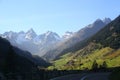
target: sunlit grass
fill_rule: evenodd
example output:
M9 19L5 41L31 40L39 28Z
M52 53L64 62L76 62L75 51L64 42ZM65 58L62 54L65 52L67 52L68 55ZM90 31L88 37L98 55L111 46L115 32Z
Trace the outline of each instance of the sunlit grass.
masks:
M96 49L85 55L81 54L85 51L84 50L80 50L74 53L68 53L62 56L61 57L60 59L53 62L53 66L52 66L47 69L52 69L65 70L63 69L68 70L72 70L70 69L75 70L79 70L88 69L92 69L92 65L95 60L97 61L98 65L98 67L103 64L104 60L106 63L108 68L109 67L113 67L120 66L120 49L116 50L113 49L109 47L104 47L106 48ZM72 60L74 63L75 64L69 65L66 63Z

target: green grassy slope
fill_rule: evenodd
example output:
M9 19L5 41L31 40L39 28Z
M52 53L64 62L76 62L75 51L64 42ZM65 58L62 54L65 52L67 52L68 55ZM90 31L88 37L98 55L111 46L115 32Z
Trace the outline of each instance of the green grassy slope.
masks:
M92 50L88 53L90 54L84 54L87 52L83 50L85 49L81 50L80 50L74 53L69 53L63 56L59 59L55 61L53 61L53 66L51 66L47 69L52 69L67 70L79 70L88 69L92 69L92 65L95 60L96 60L96 61L98 64L98 68L104 63L102 62L106 62L107 63L107 67L115 67L120 66L120 49L118 49L116 50L109 47L104 47L104 48Z

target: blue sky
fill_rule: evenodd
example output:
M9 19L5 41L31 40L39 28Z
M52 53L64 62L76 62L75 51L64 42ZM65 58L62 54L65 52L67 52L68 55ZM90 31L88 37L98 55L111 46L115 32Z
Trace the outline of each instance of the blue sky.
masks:
M49 30L50 31L56 32L60 35L64 34L67 31L73 31L73 32L77 31L83 27L94 21L98 18L102 19L106 17L113 19L119 15L120 15L120 0L0 0L0 33L3 33L11 30L17 32L22 31L20 30L26 31L31 28L32 28L39 34L43 33Z

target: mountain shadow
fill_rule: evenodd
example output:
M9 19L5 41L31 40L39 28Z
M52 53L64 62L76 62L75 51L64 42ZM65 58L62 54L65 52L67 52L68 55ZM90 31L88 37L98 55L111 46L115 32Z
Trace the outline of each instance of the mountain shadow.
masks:
M43 79L44 76L43 75L44 71L43 73L43 68L49 65L48 63L43 60L39 58L36 58L32 57L32 55L28 52L26 52L12 46L11 45L7 40L0 37L0 46L1 44L0 49L0 75L1 73L0 78L1 76L3 80L38 80ZM41 60L41 64L40 62Z

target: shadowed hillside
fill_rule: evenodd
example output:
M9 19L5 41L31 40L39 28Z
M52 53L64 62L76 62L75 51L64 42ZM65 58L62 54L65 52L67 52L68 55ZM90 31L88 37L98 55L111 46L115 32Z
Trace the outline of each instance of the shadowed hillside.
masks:
M44 75L43 77L43 70L39 70L41 69L46 66L48 66L47 62L46 62L43 60L41 59L40 61L40 58L33 58L31 54L27 52L21 50L12 46L11 45L8 41L2 38L0 38L0 46L1 44L0 49L0 72L3 76L1 77L4 78L6 80L36 80L43 79ZM41 60L41 64L40 62ZM38 68L39 66L39 69Z

